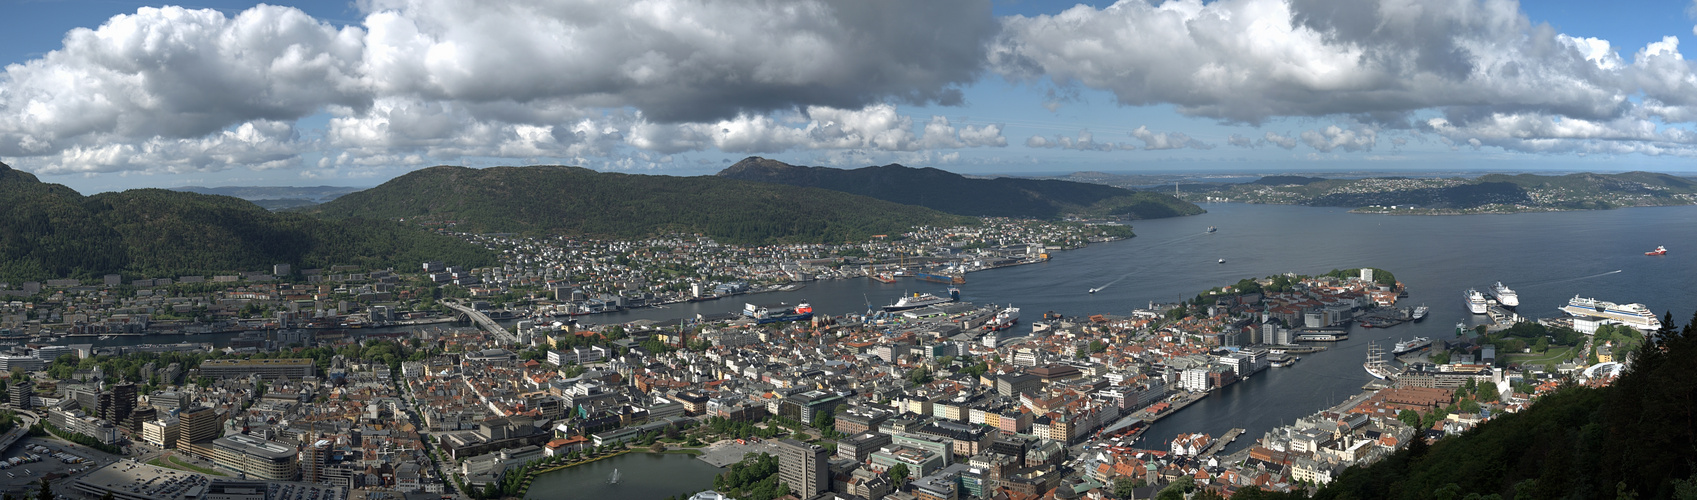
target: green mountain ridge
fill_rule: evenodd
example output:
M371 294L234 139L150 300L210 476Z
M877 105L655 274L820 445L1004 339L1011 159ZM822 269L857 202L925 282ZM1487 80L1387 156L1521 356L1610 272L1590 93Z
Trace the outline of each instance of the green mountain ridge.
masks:
M1473 178L1431 178L1375 177L1355 179L1327 179L1287 176L1269 176L1252 182L1239 184L1209 184L1186 186L1185 192L1216 194L1241 202L1356 208L1375 206L1408 206L1447 212L1606 209L1636 206L1688 205L1697 203L1697 181L1670 175L1647 172L1628 172L1617 174L1580 173L1555 176L1528 174L1491 174Z
M0 280L16 281L68 277L84 278L119 273L131 277L154 277L269 270L274 263L289 263L300 269L342 264L375 267L403 267L427 260L445 260L467 265L485 265L495 262L492 253L448 236L434 234L389 221L360 219L324 220L306 215L273 213L238 198L158 189L141 189L84 196L62 185L42 183L33 175L0 163L0 205L8 208L0 212Z
M916 226L972 224L971 219L824 189L804 188L717 177L684 177L603 173L578 167L546 166L471 168L440 165L408 173L368 190L352 193L305 211L333 217L357 216L450 224L460 231L574 235L631 239L669 232L702 233L731 244L861 241L874 235L902 233Z
M850 169L798 166L760 157L749 157L719 172L719 177L833 190L899 203L916 205L958 215L1050 219L1070 214L1121 217L1131 219L1163 218L1204 213L1200 207L1161 193L1133 191L1117 187L1056 179L994 178L973 178L934 168L915 168L894 164Z

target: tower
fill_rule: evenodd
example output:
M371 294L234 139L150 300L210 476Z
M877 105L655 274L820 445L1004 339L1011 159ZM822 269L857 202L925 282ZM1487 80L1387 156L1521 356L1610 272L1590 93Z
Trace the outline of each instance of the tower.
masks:
M780 481L789 485L791 492L802 498L811 498L830 489L830 482L828 460L828 450L822 447L789 439L778 440L780 467Z

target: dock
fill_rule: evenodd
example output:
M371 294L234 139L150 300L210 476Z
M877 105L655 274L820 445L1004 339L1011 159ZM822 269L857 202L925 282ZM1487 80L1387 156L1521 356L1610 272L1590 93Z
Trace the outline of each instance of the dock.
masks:
M1247 431L1242 428L1235 428L1230 430L1201 453L1198 457L1210 457L1222 451L1239 437Z
M1169 406L1156 413L1151 414L1143 410L1136 411L1133 415L1151 424L1156 422L1161 419L1171 415L1208 396L1208 392L1190 395L1178 401L1170 403Z

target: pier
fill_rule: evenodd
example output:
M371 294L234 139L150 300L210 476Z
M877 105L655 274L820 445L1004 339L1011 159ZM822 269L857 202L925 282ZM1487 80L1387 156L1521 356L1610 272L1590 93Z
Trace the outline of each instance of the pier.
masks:
M1166 403L1170 405L1154 413L1150 413L1145 410L1140 410L1132 415L1147 422L1152 423L1171 415L1184 408L1199 401L1208 396L1208 393L1195 393L1187 396L1175 402ZM1163 403L1157 403L1155 406Z
M1213 443L1204 451L1198 457L1210 457L1222 451L1239 437L1247 431L1242 428L1233 428Z

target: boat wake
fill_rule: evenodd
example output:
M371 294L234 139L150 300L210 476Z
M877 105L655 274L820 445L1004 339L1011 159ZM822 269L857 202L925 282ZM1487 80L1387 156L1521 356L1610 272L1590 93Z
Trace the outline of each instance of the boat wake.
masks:
M1523 288L1547 286L1548 285L1570 282L1601 277L1624 272L1621 270L1613 271L1572 278L1565 278L1540 282L1535 282L1527 285L1523 285Z

